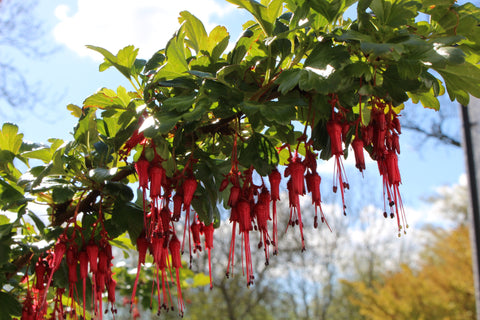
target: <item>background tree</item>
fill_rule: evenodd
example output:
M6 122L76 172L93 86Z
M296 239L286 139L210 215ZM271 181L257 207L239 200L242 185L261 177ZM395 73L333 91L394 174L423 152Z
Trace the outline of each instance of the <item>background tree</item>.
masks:
M378 279L372 282L364 281L344 281L349 299L360 308L360 313L367 319L475 319L475 295L473 283L473 273L471 263L471 253L468 226L465 222L467 214L466 201L466 188L458 186L448 192L444 189L432 204L457 224L453 229L440 229L436 227L427 227L428 237L418 263L403 264L401 269L388 272L381 272Z
M398 163L400 125L398 117L408 99L419 100L425 107L438 108L438 97L443 91L442 79L451 100L467 103L469 95L480 96L480 70L476 64L480 15L480 9L470 4L458 6L452 1L443 2L388 0L315 2L296 0L249 1L230 0L252 14L253 20L244 25L245 31L228 53L229 34L224 27L216 27L208 34L201 21L187 11L180 13L181 27L171 40L148 61L137 58L138 50L129 45L114 54L100 47L88 46L105 57L100 70L115 68L130 81L131 88L102 89L88 97L81 106L69 105L68 110L79 119L70 142L52 138L47 144L26 143L15 124L3 124L0 135L0 206L10 214L1 216L0 241L0 305L3 317L15 315L28 319L32 317L101 316L106 308L115 313L117 280L114 270L113 246L125 247L125 237L138 249L138 267L151 262L157 312L175 308L182 316L185 305L181 291L182 252L188 260L200 246L207 252L209 261L214 244L213 233L223 224L219 204L229 211L233 234L242 246L246 287L251 286L259 279L252 256L258 240L261 248L275 248L278 226L270 227L269 213L275 211L281 184L288 192L287 226L294 231L302 251L308 249L306 209L300 200L308 192L312 197L309 206L315 209L313 225L327 226L320 208L321 200L317 160L332 158L335 162L333 190L341 196L340 214L349 214L345 192L350 189L342 163L351 145L358 170L364 171L366 153L377 163L383 186L384 204L383 215L392 219L400 235L407 226L399 190L400 178ZM326 316L331 308L335 267L332 262L339 249L336 242L325 249L323 272L328 283L320 287L307 281L292 290L295 298L292 313L306 318ZM345 9L357 3L357 19L343 19ZM294 257L292 262L313 269L306 257ZM429 15L431 23L415 20L420 13ZM137 183L141 194L135 198L132 183ZM137 287L142 275L137 273L132 290ZM326 305L318 305L318 298L325 299ZM47 222L39 217L47 211ZM244 300L247 311L252 300ZM267 311L260 305L258 312Z
M21 110L27 110L44 97L40 92L41 84L33 83L29 80L21 60L40 59L51 51L46 50L42 43L46 36L43 22L38 19L35 13L36 5L36 1L2 0L0 3L0 102L2 106L0 109L0 116L4 117L6 116L13 117Z

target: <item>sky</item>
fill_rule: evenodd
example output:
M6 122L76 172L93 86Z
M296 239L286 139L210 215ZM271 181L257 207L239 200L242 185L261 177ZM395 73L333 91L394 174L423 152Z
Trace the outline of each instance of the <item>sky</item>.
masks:
M5 112L0 114L0 123L13 122L18 124L26 139L35 142L46 142L48 138L55 137L69 140L76 121L65 108L71 103L81 106L83 100L102 87L114 89L120 85L130 89L129 83L117 72L111 69L99 74L98 67L102 60L99 54L86 49L85 45L101 46L113 52L131 44L140 49L138 57L147 59L157 50L163 48L178 27L178 12L187 9L203 21L208 31L218 24L226 26L231 35L231 40L235 41L241 33L241 24L250 18L247 13L224 1L218 0L183 0L173 1L143 0L134 1L126 0L46 0L38 2L33 15L44 23L43 47L51 49L51 53L41 58L34 58L21 55L14 56L12 60L44 98L26 108L16 109L9 108L0 100L0 106ZM440 186L458 183L465 171L463 153L461 149L430 141L422 142L415 133L405 131L400 138L402 152L398 159L403 180L400 189L405 205L414 216L411 220L419 222L436 222L435 213L427 209L428 205L422 199L434 194ZM352 183L352 190L347 194L347 198L357 190L380 189L365 181L369 179L376 181L377 187L381 182L376 165L372 162L368 163L364 179L353 167L353 156L345 162L348 168L347 174ZM319 170L324 179L323 188L331 188L333 163L321 163ZM430 117L434 112L430 110L422 110L421 106L408 105L406 109L417 108L419 117ZM444 98L442 102L442 108L457 109L459 105ZM377 193L377 200L382 201L381 188ZM459 126L460 122L452 119L453 126Z

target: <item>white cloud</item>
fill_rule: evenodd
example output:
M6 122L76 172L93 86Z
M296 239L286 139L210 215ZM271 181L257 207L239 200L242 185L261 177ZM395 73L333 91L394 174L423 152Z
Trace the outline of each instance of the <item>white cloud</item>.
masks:
M54 29L54 33L56 40L82 56L89 56L100 61L99 54L85 48L89 44L103 47L115 53L120 49L128 45L133 45L140 49L139 57L148 58L159 49L164 48L167 42L180 26L178 22L179 12L186 10L193 14L203 22L208 33L216 24L211 21L216 17L220 17L232 11L234 7L226 2L221 4L213 0L204 0L200 1L194 0L170 1L166 5L164 1L150 0L133 1L129 0L78 0L78 8L76 12L66 5L59 5L55 11L55 15L60 21Z

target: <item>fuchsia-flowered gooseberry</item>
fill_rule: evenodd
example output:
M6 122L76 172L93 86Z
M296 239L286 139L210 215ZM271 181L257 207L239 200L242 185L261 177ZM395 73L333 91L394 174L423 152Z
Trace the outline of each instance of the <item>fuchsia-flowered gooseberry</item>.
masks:
M177 287L177 305L179 314L183 315L185 304L182 296L179 271L182 267L181 255L188 235L191 265L193 240L193 253L201 254L202 248L201 235L203 235L205 249L208 253L210 284L212 289L211 251L213 247L214 224L210 221L206 225L200 218L205 219L194 208L198 185L204 188L203 182L195 177L197 160L190 156L185 166L175 170L174 174L167 174L164 160L157 154L153 141L136 132L125 146L125 150L130 150L136 146L134 142L142 146L141 155L134 165L139 181L139 187L143 192L144 230L137 240L137 249L139 253L136 277L130 301L134 319L139 311L134 305L140 271L148 252L152 255L156 273L152 294L156 287L159 309L169 310L173 308L170 284L175 282ZM332 94L330 102L332 109L331 117L324 119L331 153L335 160L334 177L334 191L340 187L343 205L345 209L344 189L349 188L341 158L344 154L343 146L352 145L356 166L362 173L365 168L364 150L368 150L378 165L384 184L384 191L392 216L396 216L400 230L406 223L399 187L401 181L398 165L400 123L391 106L379 99L372 99L372 120L367 126L361 125L359 119L350 121L336 96ZM241 236L242 266L249 287L254 281L251 246L251 232L260 232L259 248L264 250L266 265L270 260L269 248L272 244L274 254L278 253L277 218L277 203L280 199L280 187L282 175L277 168L273 168L268 176L269 184L265 185L263 176L259 185L254 184L254 167L241 169L237 156L237 143L241 138L238 132L234 136L230 171L217 185L220 192L227 192L228 197L223 197L231 209L232 237L226 275L233 275L235 255L235 244L237 233ZM115 314L115 291L116 283L111 270L112 253L106 232L102 231L100 241L93 238L85 244L77 246L73 240L61 236L47 258L39 260L35 268L35 288L42 295L51 283L53 273L58 270L65 255L67 265L71 300L78 281L83 281L83 307L88 304L85 300L85 282L91 272L93 294L92 309L95 315L101 318L104 292L111 310ZM279 151L287 147L290 155L287 161L284 176L289 179L286 184L289 198L290 216L288 227L299 226L302 243L302 251L306 249L300 201L300 196L310 193L315 210L314 227L318 227L318 216L330 229L321 206L320 182L321 178L317 171L317 155L314 151L314 141L308 138L306 131L297 140L296 150L287 145L279 147ZM33 295L27 296L23 311L24 318L29 319L33 311L45 312L45 302ZM181 220L183 210L185 220L182 243L177 237L175 223ZM55 313L64 314L60 298L56 298ZM150 154L148 148L153 148L153 159L149 161L144 154ZM314 112L309 113L312 117L306 122L314 125ZM348 140L354 128L356 132L353 141ZM103 225L101 216L96 224ZM270 234L270 222L274 226ZM57 295L64 294L57 290Z
M180 277L179 270L182 266L180 251L180 247L181 245L178 239L174 233L169 242L169 248L171 256L172 263L171 264L175 271L176 275L177 295L177 302L180 316L183 316L185 306L182 295L180 283Z
M210 283L210 290L214 289L213 288L212 273L211 255L211 251L213 248L213 241L214 225L215 224L211 223L207 225L202 224L202 233L204 234L205 242L205 247L208 252L209 273Z
M344 196L345 189L349 189L349 185L347 180L343 163L341 156L343 156L342 139L342 126L338 120L333 119L327 122L327 131L330 138L331 154L335 157L334 170L334 176L333 191L337 192L339 186L344 210L345 215L346 204L345 206L345 194Z

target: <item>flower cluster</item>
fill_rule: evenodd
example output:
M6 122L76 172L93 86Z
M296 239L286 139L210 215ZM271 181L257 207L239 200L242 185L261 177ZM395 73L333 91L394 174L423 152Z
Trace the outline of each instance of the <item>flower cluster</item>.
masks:
M135 135L130 138L142 145L142 153L135 165L140 187L143 192L144 214L144 231L137 241L137 247L139 254L137 274L133 289L131 301L135 301L135 298L141 267L145 262L147 251L152 255L155 267L159 309L174 310L170 290L170 283L176 283L177 289L177 303L179 314L183 315L185 305L182 296L179 271L182 267L181 255L184 251L187 241L189 246L190 266L192 262L193 254L202 251L201 235L204 235L205 247L208 251L211 280L211 250L213 246L213 234L214 228L212 222L206 224L198 220L197 214L192 214L191 205L198 183L193 174L192 165L197 161L191 157L183 170L177 170L172 177L168 177L163 166L165 160L160 157L156 151L155 145L152 140L140 139ZM177 237L175 225L180 219L183 210L185 213L182 242ZM153 150L153 158L149 161L145 154L148 149ZM175 269L175 281L172 276L172 269ZM129 139L127 146L132 143Z
M98 220L94 225L94 230L99 224L99 241L92 237L87 243L83 237L81 227L75 222L73 229L66 228L64 233L60 236L51 250L47 251L45 256L40 256L34 267L35 280L34 285L28 288L27 295L23 305L22 319L44 319L48 312L47 294L50 287L54 285L53 276L59 269L65 267L68 275L68 305L65 309L62 299L66 289L58 285L53 302L53 309L50 315L50 319L64 319L67 314L73 318L77 318L78 314L77 307L80 303L83 307L83 318L86 319L86 310L88 304L86 300L87 281L89 277L92 289L92 312L97 318L102 319L103 309L103 293L107 293L111 313L116 313L115 298L116 281L111 270L113 257L108 235L103 227L103 216L100 211ZM82 288L82 300L78 301L78 287ZM76 235L81 235L80 240Z

